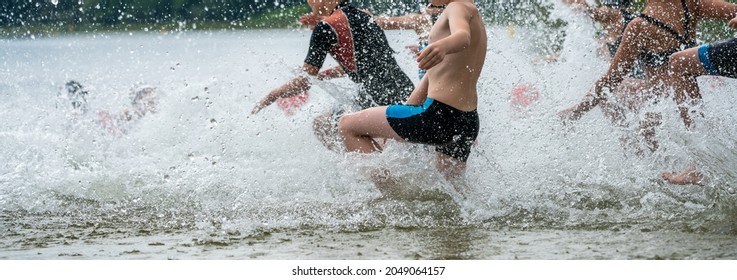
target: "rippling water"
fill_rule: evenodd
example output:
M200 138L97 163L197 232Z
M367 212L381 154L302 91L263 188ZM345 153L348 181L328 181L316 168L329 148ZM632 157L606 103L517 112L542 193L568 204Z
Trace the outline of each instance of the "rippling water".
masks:
M631 146L622 146L620 138L638 144L635 115L628 127L611 127L597 108L572 126L562 126L555 112L576 102L605 70L608 63L595 55L592 26L583 18L569 15L564 51L557 63L538 63L538 30L490 26L489 53L480 85L481 134L469 160L468 181L475 192L469 200L458 199L431 165L432 154L422 147L390 143L384 153L359 159L326 151L311 133L311 118L331 107L336 97L355 88L347 79L316 84L307 104L290 117L274 105L254 116L248 114L258 99L294 75L305 56L310 31L273 30L218 32L84 34L0 42L0 108L3 118L0 127L0 258L138 258L383 259L504 259L737 258L737 217L735 131L735 80L703 78L706 117L695 131L684 131L670 99L643 109L663 113L664 123L658 132L661 149L639 157ZM129 91L142 85L154 86L160 98L159 111L127 126L127 134L111 133L99 124L95 111L118 112L130 104ZM705 186L671 186L658 180L661 170L676 170L695 160L710 177ZM394 199L383 199L364 175L374 168L390 168L410 193ZM77 116L57 94L68 80L80 81L89 92L90 113ZM416 80L414 59L402 47L413 42L412 32L389 31L388 35L402 67ZM539 98L523 109L513 105L511 91L521 85L539 90Z

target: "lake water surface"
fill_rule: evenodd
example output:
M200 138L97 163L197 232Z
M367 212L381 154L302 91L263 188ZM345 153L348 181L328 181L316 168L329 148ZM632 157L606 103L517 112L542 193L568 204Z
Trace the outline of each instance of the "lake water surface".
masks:
M311 132L311 120L356 89L345 79L316 83L307 104L290 116L275 106L250 116L253 105L269 91L295 75L305 56L309 38L309 30L270 30L215 32L85 34L0 41L0 113L0 259L663 259L737 259L737 174L735 80L700 78L705 98L705 118L694 132L684 130L670 99L644 109L664 114L657 136L661 146L655 153L636 154L637 139L637 115L624 127L612 127L597 108L574 125L563 126L555 112L578 101L606 69L607 62L596 56L593 28L582 19L573 21L559 62L538 64L533 30L489 27L489 53L479 88L481 133L469 161L467 179L474 192L470 199L459 199L432 166L432 154L422 147L389 142L384 153L359 159L325 150ZM130 105L130 90L145 85L156 87L160 110L126 126L126 133L111 133L98 123L97 111L119 112ZM658 180L660 171L678 169L696 161L710 177L704 186L672 186ZM366 177L367 169L390 168L410 192L400 198L383 198ZM88 92L89 113L78 115L57 95L69 79L79 81ZM403 47L414 42L412 32L391 31L387 32L401 67L417 82L414 59ZM514 106L510 92L520 84L538 89L540 98L526 107Z

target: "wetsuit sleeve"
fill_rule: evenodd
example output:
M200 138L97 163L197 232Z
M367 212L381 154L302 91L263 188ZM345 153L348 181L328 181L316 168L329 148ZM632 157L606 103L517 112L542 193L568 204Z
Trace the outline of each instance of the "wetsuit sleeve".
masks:
M316 67L321 68L330 49L337 44L337 36L331 27L326 22L319 22L314 30L311 37L309 50L304 62Z

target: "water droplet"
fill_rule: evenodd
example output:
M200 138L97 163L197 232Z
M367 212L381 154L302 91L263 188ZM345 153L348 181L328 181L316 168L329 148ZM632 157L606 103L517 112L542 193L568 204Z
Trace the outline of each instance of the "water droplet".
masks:
M197 96L193 97L191 100L192 102L196 102L199 101L199 97Z
M728 193L731 194L735 194L735 192L734 188L729 187L727 190Z
M57 4L58 6L59 1L57 0L51 0L51 3L56 6Z

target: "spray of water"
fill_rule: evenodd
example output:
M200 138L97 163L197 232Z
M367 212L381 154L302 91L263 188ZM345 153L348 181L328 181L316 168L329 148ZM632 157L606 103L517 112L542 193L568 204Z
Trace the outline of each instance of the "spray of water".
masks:
M737 83L728 79L711 88L711 78L699 80L705 90L705 117L696 131L683 130L671 99L648 106L644 111L662 112L664 119L657 138L662 146L656 152L639 155L636 126L611 126L598 108L573 125L563 125L555 113L580 99L608 64L596 54L593 26L583 17L563 9L554 9L552 15L567 18L561 56L556 63L543 63L537 28L490 25L488 61L479 85L481 133L469 161L466 182L473 192L464 200L432 166L432 148L389 142L382 154L362 156L335 153L323 148L311 132L312 118L330 108L356 86L345 80L316 83L308 102L290 117L275 107L250 116L250 109L263 95L295 74L286 70L301 64L310 34L305 30L280 30L213 33L143 34L101 34L3 42L0 88L4 120L0 125L0 206L6 223L38 217L38 225L75 226L93 225L130 229L255 233L272 228L323 228L358 231L389 227L432 227L465 225L491 227L614 229L641 226L680 230L734 231L735 214L735 162L733 101L729 93L737 90ZM133 84L146 83L158 88L160 110L131 124L124 134L111 133L99 124L95 114L76 114L55 96L71 78L80 81L90 93L88 100L92 113L103 110L117 112L130 104L128 93ZM664 185L658 178L659 171L679 168L696 161L711 178L704 187ZM383 198L367 177L376 169L390 170L406 193L401 197ZM520 107L510 93L523 84L538 90L535 99ZM396 50L414 41L413 32L387 32ZM417 71L411 53L397 52L397 59L408 74ZM627 116L636 124L640 114Z

